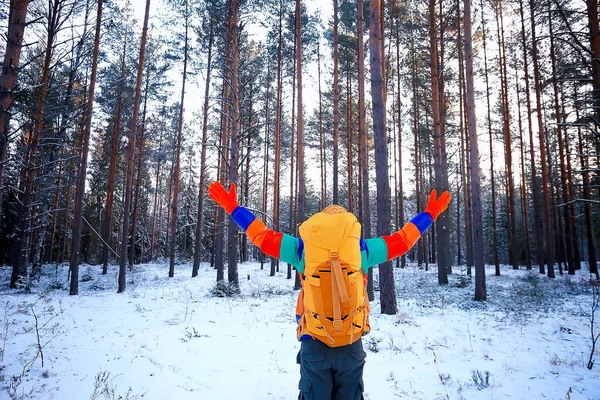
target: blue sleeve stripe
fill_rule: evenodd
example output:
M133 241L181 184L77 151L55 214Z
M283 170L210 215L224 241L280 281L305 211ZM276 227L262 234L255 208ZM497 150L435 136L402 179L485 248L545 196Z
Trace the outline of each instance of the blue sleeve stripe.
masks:
M247 229L256 217L249 210L242 206L238 206L232 213L232 219L242 230L246 231Z
M412 222L419 230L422 235L432 224L433 220L430 214L426 212L421 212L413 218L410 222Z

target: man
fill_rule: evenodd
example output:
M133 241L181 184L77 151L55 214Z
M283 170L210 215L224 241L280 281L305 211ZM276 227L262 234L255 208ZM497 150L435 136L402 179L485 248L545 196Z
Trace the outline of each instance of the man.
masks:
M400 230L391 235L368 239L361 238L361 226L354 215L337 205L329 206L301 224L299 238L269 229L247 209L238 205L235 184L231 183L229 192L217 181L209 186L209 196L224 208L251 241L266 254L293 265L301 276L302 286L298 299L296 314L298 325L297 336L302 345L297 357L301 372L299 400L359 400L363 398L364 385L362 377L366 354L363 349L361 337L369 332L369 305L366 287L369 268L405 254L448 206L451 196L446 190L438 199L435 189L431 194L425 211L417 215Z

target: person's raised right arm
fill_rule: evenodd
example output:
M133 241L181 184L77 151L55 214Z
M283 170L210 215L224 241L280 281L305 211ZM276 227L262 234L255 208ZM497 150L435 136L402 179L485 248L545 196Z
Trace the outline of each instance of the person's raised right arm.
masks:
M231 182L229 192L227 192L220 182L213 182L208 189L209 196L216 202L231 216L233 220L246 234L250 241L261 249L266 255L280 259L298 268L301 261L301 248L299 252L299 248L300 244L298 239L289 235L267 228L265 224L246 208L238 204L237 199L235 183Z

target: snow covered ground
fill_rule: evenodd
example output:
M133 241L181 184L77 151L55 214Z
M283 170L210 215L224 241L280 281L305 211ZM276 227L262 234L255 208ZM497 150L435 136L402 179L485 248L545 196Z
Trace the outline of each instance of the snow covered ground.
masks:
M175 278L167 278L167 264L138 265L128 272L126 293L116 294L117 266L110 267L109 274L102 277L99 267L81 266L80 296L67 295L66 268L44 267L43 276L31 293L7 289L11 269L0 268L0 313L4 316L0 334L0 399L228 399L296 399L299 369L294 360L300 344L295 339L294 309L297 294L283 271L273 278L255 262L239 265L242 295L228 298L211 296L217 273L203 264L198 278L191 279L191 265L178 265ZM591 293L582 280L588 275L582 270L575 276L559 276L553 281L534 272L515 271L503 266L501 278L493 276L493 268L487 270L488 302L473 302L473 283L457 268L448 286L438 287L435 267L430 272L413 266L395 270L398 301L398 315L380 315L378 299L372 302L371 333L362 339L368 356L364 374L366 399L600 399L600 353L596 353L597 364L591 371L585 368L590 350L590 323ZM43 358L36 356L37 332L40 336Z

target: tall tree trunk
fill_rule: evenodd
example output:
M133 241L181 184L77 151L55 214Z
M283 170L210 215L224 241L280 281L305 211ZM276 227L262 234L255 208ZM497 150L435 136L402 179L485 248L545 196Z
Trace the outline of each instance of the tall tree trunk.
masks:
M527 268L527 270L531 270L532 268L530 252L529 229L529 219L527 201L527 194L525 164L525 159L524 155L525 151L525 144L523 138L522 116L521 111L521 101L519 97L520 89L518 73L515 73L516 82L517 104L519 135L520 161L521 167L521 181L520 186L521 204L523 219L524 256ZM519 71L516 65L515 66L515 71Z
M36 175L37 165L36 165L39 142L42 133L42 126L46 103L46 97L48 90L50 70L50 66L54 43L55 34L60 12L60 0L54 0L49 10L45 55L40 86L39 100L35 116L33 131L30 138L27 142L28 150L28 157L25 162L23 170L24 176L22 194L17 217L18 223L16 233L14 236L12 245L13 257L13 267L10 284L10 288L15 288L19 280L26 275L27 266L26 253L27 246L26 242L29 231L29 224L34 183Z
M155 239L157 220L156 216L157 210L158 200L159 194L161 191L161 178L160 174L161 170L162 160L158 159L157 163L155 179L156 183L155 185L153 207L153 213L151 233L150 248L150 259L153 260L155 256ZM163 132L161 131L159 138L159 143L158 148L160 153L162 150L162 142ZM161 197L161 204L159 208L158 207L159 213L158 222L159 226L160 224L162 205L162 195Z
M102 20L102 8L103 0L98 0L97 5L97 12L94 44L92 61L92 65L85 117L85 127L82 140L82 150L79 168L77 187L77 194L75 202L71 251L70 266L71 272L70 295L78 295L78 279L80 246L83 211L83 200L85 189L85 183L87 172L87 163L94 97L96 78L101 26Z
M506 53L504 36L503 17L502 3L497 3L496 18L499 47L499 56L503 119L503 128L505 151L504 151L506 178L507 176L507 203L510 249L510 258L514 270L518 269L518 248L516 234L516 221L514 201L514 180L512 168L512 141L510 129L510 117L508 91L508 80L506 62Z
M175 151L176 155L175 159L174 176L171 221L170 227L171 231L170 243L169 247L170 251L169 256L170 261L169 266L169 278L174 276L177 236L178 214L179 191L180 183L180 155L181 151L184 110L185 89L187 77L188 55L188 31L189 27L188 4L187 0L185 0L185 7L186 7L184 20L185 28L182 84L179 108L179 113L177 137L177 141Z
M297 134L298 135L297 148L297 155L298 195L297 213L296 222L299 224L305 221L306 196L304 163L304 149L303 126L303 109L302 86L302 36L301 13L301 0L296 0L296 53L298 96ZM301 286L298 275L296 274L295 284L294 288L298 290Z
M467 121L470 140L470 160L472 168L471 173L471 185L473 224L473 231L475 275L475 301L486 301L485 267L483 251L484 247L483 240L483 225L480 186L480 176L478 142L475 109L475 103L473 75L473 63L472 40L471 19L470 0L464 0L464 13L466 77Z
M232 57L231 66L231 91L230 96L232 108L231 109L231 143L229 179L230 182L236 182L238 175L239 137L240 116L239 99L238 67L239 63L238 32L238 24L239 0L231 0L232 14L230 29L231 53ZM233 288L234 292L239 293L239 283L237 261L238 242L237 240L238 232L236 223L230 218L228 233L228 282Z
M461 139L460 152L460 168L461 182L463 191L465 215L465 257L467 269L467 275L471 276L471 270L474 264L473 247L472 218L470 177L471 173L471 165L469 160L470 144L470 139L468 133L467 111L466 100L464 54L461 29L459 28L457 33L459 46L458 51L459 77L459 106L460 112L459 121L460 141ZM460 12L459 11L457 23L460 28ZM457 10L460 10L460 2L457 2Z
M365 95L364 46L364 9L363 0L358 0L357 10L358 48L358 93L359 97L358 101L359 113L359 142L360 156L361 192L363 220L362 218L363 236L368 238L371 237L371 217L369 187L368 159L367 140L366 115ZM367 284L367 289L369 300L374 300L373 277L373 271L369 268L369 278Z
M210 91L210 84L212 68L212 52L214 37L213 22L211 18L210 27L207 61L207 67L204 98L203 113L202 146L200 163L201 163L200 175L199 182L198 211L195 235L195 245L192 278L198 275L201 258L202 248L202 230L204 222L204 189L206 177L206 152L207 146L208 124L209 97Z
M538 62L536 34L535 27L536 27L534 9L534 0L530 0L530 6L532 53L532 62L534 70L534 75L536 98L536 104L540 150L540 159L542 171L542 185L544 208L544 227L545 231L544 238L548 270L547 274L549 278L555 278L554 267L554 238L551 219L551 209L552 205L548 185L548 177L546 149L544 134L542 107L541 100L541 87L539 67Z
M550 53L552 72L553 96L555 111L557 139L559 150L559 161L562 201L563 205L561 208L564 220L564 237L566 252L566 259L568 267L568 274L575 275L575 266L574 253L575 242L573 239L574 234L571 223L569 205L568 207L569 197L567 182L567 176L564 145L562 121L562 116L560 107L558 87L558 81L556 69L556 57L553 30L552 16L550 10L550 3L548 13L549 18L550 48ZM564 131L565 136L568 134Z
M283 43L282 39L283 9L283 0L280 0L279 17L279 23L278 27L279 33L279 37L277 55L277 83L276 106L275 139L274 169L273 204L273 230L279 231L280 175L281 141L282 100L281 98L282 92L282 47ZM272 257L271 261L270 276L274 276L278 265L278 260Z
M338 37L339 14L338 5L338 0L333 0L334 8L333 13L334 22L333 29L333 61L334 65L333 70L333 155L333 204L339 204L339 190L338 186L339 172L338 162L339 154L338 148L339 134L339 71L338 64L339 60Z
M105 205L105 213L103 229L103 244L102 261L103 265L102 274L107 274L108 269L109 252L109 248L112 226L113 210L116 167L119 139L121 124L122 102L125 75L126 41L124 41L123 52L121 58L121 71L115 116L111 136L111 150L109 162L109 170L107 191Z
M397 75L396 73L397 83L397 117L398 141L397 145L398 157L398 190L396 194L398 198L398 227L403 227L405 222L404 207L403 176L402 147L402 105L400 63L400 31L399 22L396 25L396 67ZM402 255L401 260L401 266L403 269L406 265L406 255Z
M352 153L352 114L352 105L350 67L349 62L347 62L346 81L346 114L347 136L347 176L348 206L348 210L350 213L354 213L353 196L353 173L352 166L353 162Z
M378 2L370 1L370 28L371 88L373 115L373 125L375 148L376 180L377 188L377 236L390 235L390 195L388 154L386 128L386 119L384 101L383 76L382 41L384 30L381 24L380 16L382 11ZM382 314L394 315L397 311L393 272L391 262L388 261L379 265L380 298Z
M142 120L139 131L138 150L138 158L137 173L133 205L133 217L129 263L131 267L135 262L135 253L139 215L139 210L140 190L142 177L144 145L145 141L145 128L147 108L148 90L150 79L149 71L146 75L146 81L144 93L144 103L142 115ZM143 254L143 235L141 239L140 253Z
M590 33L590 47L591 51L592 79L593 90L592 94L594 101L595 123L597 129L600 124L600 33L598 0L586 0L586 8L588 20L588 26Z
M588 255L588 265L590 273L596 274L596 278L600 280L600 276L597 265L596 244L594 229L593 215L590 202L591 194L589 172L589 164L586 155L583 153L586 147L584 144L581 126L577 125L578 135L578 150L580 157L580 168L582 172L583 189L584 209L586 225L586 231ZM577 86L574 87L575 93L574 92L576 119L578 122L580 118L579 110L580 103L577 91Z
M320 171L321 197L321 207L323 210L326 206L327 195L326 186L326 163L324 150L323 119L322 91L321 86L321 65L320 44L317 40L317 52L318 74L319 107L319 149Z
M443 83L438 65L439 60L436 13L436 0L429 0L429 24L430 56L430 65L432 93L432 111L434 143L434 157L435 183L436 189L443 191L448 189L447 164L445 142L445 133L443 130L443 112L441 108L443 101ZM437 259L438 265L438 284L448 284L448 277L447 272L451 265L450 246L449 213L443 213L438 218L435 225L435 229L438 245L438 255Z
M17 85L17 79L20 56L23 43L24 31L26 23L27 9L30 0L11 0L9 9L8 28L5 52L2 67L2 73L0 79L0 224L2 220L3 210L4 185L5 165L7 156L8 138L10 130L10 122L11 114L10 110L16 96L15 89Z
M531 181L532 196L534 212L534 231L536 246L536 262L541 274L545 273L544 261L543 234L539 187L535 160L534 139L532 121L532 113L530 87L529 79L528 52L525 33L525 17L523 4L523 0L519 0L519 7L521 19L521 38L523 50L523 54L525 78L525 86L528 126L530 147Z
M135 148L138 120L141 95L142 78L147 34L150 4L150 0L146 0L145 14L139 54L133 112L132 116L129 142L127 167L125 187L125 195L123 211L123 219L118 282L118 289L117 293L122 293L126 287L126 277L127 249L129 234L129 217L132 194L132 190Z
M480 5L482 12L482 33L484 60L484 72L486 87L487 113L487 123L489 140L490 158L490 176L492 215L492 251L496 274L496 276L500 276L500 269L498 251L497 219L496 198L496 190L494 164L493 142L490 96L489 79L487 59L487 48L486 35L487 33L485 24L484 5L483 0L481 0Z

